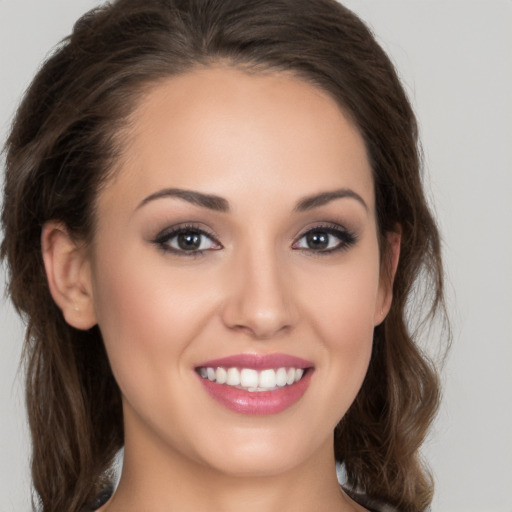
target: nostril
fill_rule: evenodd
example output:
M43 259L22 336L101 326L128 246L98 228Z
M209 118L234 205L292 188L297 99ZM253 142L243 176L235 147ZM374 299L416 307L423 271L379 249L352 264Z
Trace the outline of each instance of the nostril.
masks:
M281 335L290 329L292 325L283 325L273 326L268 324L264 325L260 323L254 323L256 324L246 325L238 324L230 327L231 330L240 332L245 334L255 339L264 341L265 340L269 340Z
M285 279L286 271L279 268L274 255L270 258L264 251L257 251L258 257L246 254L242 264L234 266L234 274L230 274L230 286L222 312L222 318L225 325L232 330L244 333L256 339L266 340L282 334L292 328L298 320L297 310L291 288L291 279Z

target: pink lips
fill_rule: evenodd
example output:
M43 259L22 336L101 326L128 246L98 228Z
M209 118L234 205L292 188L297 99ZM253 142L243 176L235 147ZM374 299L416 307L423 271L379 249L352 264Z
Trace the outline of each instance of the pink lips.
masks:
M260 355L258 354L242 354L230 356L223 358L207 361L201 364L196 367L229 367L250 368L258 370L283 367L308 368L312 367L313 363L304 359L284 354L275 353L277 354Z
M203 367L246 368L260 370L285 367L301 368L306 370L303 377L296 383L274 390L253 392L208 380L198 376L203 386L210 396L227 408L238 413L256 415L276 414L285 410L297 402L305 393L310 383L313 372L313 363L303 359L284 354L259 355L255 354L241 354L208 361L197 366L196 369Z

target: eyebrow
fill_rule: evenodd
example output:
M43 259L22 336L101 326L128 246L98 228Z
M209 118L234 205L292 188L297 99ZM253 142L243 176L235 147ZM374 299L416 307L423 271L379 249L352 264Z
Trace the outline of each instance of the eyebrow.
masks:
M227 200L219 196L201 193L196 191L174 188L167 188L158 191L146 197L137 207L137 209L152 201L164 198L178 198L201 207L221 212L229 212L230 208ZM337 190L324 192L302 198L295 206L294 211L302 212L322 206L334 200L344 198L351 198L356 200L368 211L368 206L361 196L351 189L342 188Z
M227 200L221 197L215 195L205 194L194 191L175 188L167 188L156 192L143 199L137 207L137 209L152 201L163 198L178 198L193 204L216 211L223 212L229 212L229 204Z
M296 204L295 211L301 212L322 206L334 200L342 198L351 198L357 201L368 211L368 206L361 196L351 189L343 188L337 190L324 192L303 198Z

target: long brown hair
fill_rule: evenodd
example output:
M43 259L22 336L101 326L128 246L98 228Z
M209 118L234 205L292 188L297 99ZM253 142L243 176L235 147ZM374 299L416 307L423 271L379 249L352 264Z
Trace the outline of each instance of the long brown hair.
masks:
M368 373L357 399L335 430L335 456L345 466L348 486L398 507L402 512L421 512L432 500L432 482L419 457L419 449L438 406L439 389L436 371L412 338L406 311L420 277L425 294L417 303L425 306L427 318L443 310L443 283L439 235L423 193L416 119L391 62L362 21L335 0L117 0L84 15L39 71L18 109L6 147L6 174L2 220L5 235L0 254L8 263L10 297L27 322L25 351L27 405L33 445L32 474L37 503L44 512L80 511L109 483L108 471L114 456L124 443L120 393L110 369L98 327L82 332L67 325L49 293L40 249L41 226L50 219L62 221L75 237L88 241L94 236L94 203L102 183L110 176L123 149L123 131L145 90L159 80L219 61L255 72L267 70L288 71L329 92L358 128L365 141L373 170L382 258L388 257L385 234L400 225L402 239L401 256L394 283L392 309L384 322L375 329L373 353Z

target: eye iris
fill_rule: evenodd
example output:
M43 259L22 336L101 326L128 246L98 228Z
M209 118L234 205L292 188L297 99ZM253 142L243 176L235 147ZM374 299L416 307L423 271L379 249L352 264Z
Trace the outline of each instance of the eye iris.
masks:
M201 234L197 233L180 233L177 238L177 242L180 249L185 250L196 250L200 247L201 243Z
M312 249L326 249L329 244L329 233L320 231L316 231L307 234L306 239L308 247Z

